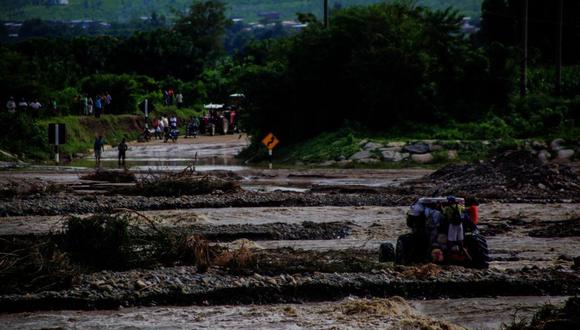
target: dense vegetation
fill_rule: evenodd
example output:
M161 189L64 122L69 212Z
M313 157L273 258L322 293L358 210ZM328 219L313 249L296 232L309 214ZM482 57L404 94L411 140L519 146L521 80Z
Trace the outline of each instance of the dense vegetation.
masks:
M462 19L458 12L450 9L439 11L417 6L410 0L333 10L330 28L324 28L313 14L300 14L297 19L308 25L301 32L287 33L275 27L262 35L253 34L226 19L226 7L218 1L197 2L172 25L152 27L126 37L88 36L69 38L34 38L11 44L0 45L0 99L3 105L10 96L38 99L45 105L54 99L58 105L57 111L32 114L37 117L73 115L80 114L79 96L109 92L114 100L107 114L138 114L138 104L146 98L157 104L161 104L161 89L173 88L184 94L187 107L199 109L202 103L225 101L228 94L239 92L246 93L244 126L257 140L271 130L286 144L302 142L325 132L333 132L346 127L371 134L412 137L436 137L440 139L515 138L559 135L572 138L578 136L577 122L580 118L580 46L574 42L580 35L580 27L568 12L578 12L580 4L566 4L564 23L564 65L561 97L554 94L555 2L551 7L530 3L530 29L537 32L530 35L530 64L527 96L518 94L519 36L518 0L484 0L482 32L467 36L461 31ZM31 143L19 145L10 138L4 138L0 143L4 148L21 153L42 143L41 139L30 138ZM29 127L16 127L13 131L34 135L38 133ZM513 33L502 33L509 24ZM548 27L540 28L544 22L552 22Z
M241 62L244 69L239 81L247 93L252 121L247 124L257 138L272 130L285 142L297 142L324 132L339 129L347 122L355 122L372 131L399 131L404 134L444 129L449 138L466 137L492 138L542 136L556 131L577 134L575 124L580 116L580 77L578 73L580 56L574 56L573 39L565 39L567 59L563 75L563 98L553 98L554 70L549 60L548 50L532 46L532 51L546 55L531 62L529 96L517 96L519 52L515 44L503 43L490 37L489 28L473 38L468 38L459 31L460 17L453 11L435 11L407 5L378 4L373 6L348 8L334 13L331 28L325 29L315 20L300 34L272 43L264 43L248 51ZM566 24L565 37L578 33L578 26ZM540 39L547 39L547 34L531 37L531 45L538 45ZM540 12L534 10L536 20L540 19ZM495 26L494 20L484 22Z
M0 7L0 20L21 20L35 18L50 20L96 19L111 22L126 22L138 19L143 16L148 16L155 13L161 17L174 17L174 10L182 12L190 6L192 0L101 0L97 1L77 0L69 0L69 5L63 6L54 5L49 7L50 0L13 0L1 2ZM239 17L249 20L258 21L261 17L257 14L268 12L279 12L282 19L294 19L298 12L307 12L322 15L322 0L262 0L258 1L238 0L226 0L227 15L233 17ZM482 0L419 0L418 4L436 9L444 9L451 6L459 10L466 15L475 17L479 16L480 9ZM366 5L380 2L382 0L330 0L331 7L336 8L355 5Z

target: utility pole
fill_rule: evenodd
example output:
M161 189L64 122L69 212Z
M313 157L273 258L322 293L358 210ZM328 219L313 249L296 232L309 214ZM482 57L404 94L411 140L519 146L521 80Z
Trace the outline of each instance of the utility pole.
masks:
M527 72L528 50L528 0L523 0L522 11L522 56L520 72L520 94L522 97L527 95Z
M323 22L324 28L328 28L329 26L329 11L328 0L324 0L324 4L323 9L324 13L323 14Z
M556 83L555 90L556 96L561 96L562 67L562 54L563 32L563 0L558 0L558 26L557 35L556 58Z

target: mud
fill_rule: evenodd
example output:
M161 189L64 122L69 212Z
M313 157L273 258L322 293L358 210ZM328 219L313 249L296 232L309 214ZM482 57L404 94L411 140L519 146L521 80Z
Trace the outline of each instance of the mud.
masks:
M212 306L131 308L115 311L99 311L87 312L71 311L31 313L0 315L0 321L9 329L37 329L41 327L56 328L86 328L103 327L107 328L172 329L180 328L225 329L298 329L303 328L314 329L345 328L352 329L371 328L378 329L403 328L446 329L453 330L459 328L448 322L436 320L413 309L412 302L406 302L397 296L390 299L362 299L351 297L337 302L323 303L287 304L268 306Z
M122 209L133 209L175 231L201 233L209 239L211 247L231 254L244 249L249 262L237 266L216 262L203 274L194 266L169 265L119 271L86 272L71 286L52 291L42 290L36 294L0 295L0 312L64 309L113 309L130 306L193 305L197 307L172 307L176 311L193 310L202 321L193 321L181 312L166 324L212 324L212 320L238 328L257 328L252 308L267 316L259 320L282 320L282 325L325 328L347 324L355 328L422 327L451 327L420 315L398 298L384 300L371 297L430 298L427 302L413 301L410 305L431 315L470 327L487 328L486 324L508 319L507 310L515 311L515 301L526 301L521 296L534 296L528 304L536 308L546 295L574 295L579 293L580 273L572 268L580 243L577 233L580 195L576 193L577 177L564 166L529 164L525 156L507 156L480 164L449 167L432 174L431 170L412 169L390 170L328 169L264 169L243 167L232 156L244 142L235 141L230 135L216 145L209 140L179 141L176 145L153 143L133 146L131 165L138 179L150 174L177 173L198 154L198 165L234 169L213 174L224 179L236 181L246 191L169 197L155 197L115 195L112 191L122 184L78 180L80 175L91 170L74 168L38 168L21 172L0 172L0 182L6 178L16 180L35 177L42 181L67 185L68 190L60 193L7 196L0 201L0 237L31 235L33 239L61 230L63 219L70 214L86 216ZM476 270L453 266L418 265L404 267L378 261L378 246L384 242L395 243L398 236L408 231L404 219L408 205L421 195L434 194L472 194L481 200L479 229L487 236L492 260L489 270ZM122 312L77 313L78 320L43 321L41 314L28 314L29 323L14 321L13 314L0 315L0 319L18 328L40 323L42 327L98 324L109 315ZM148 313L136 311L142 321L127 315L128 326L157 327ZM462 309L478 302L490 307L481 309L488 319L474 319ZM225 320L213 318L211 312L240 310L245 312ZM239 304L233 307L205 306L221 304ZM286 303L306 303L304 308ZM114 151L108 151L113 166ZM312 315L311 308L324 313ZM334 302L349 296L360 297ZM262 304L253 308L244 304Z

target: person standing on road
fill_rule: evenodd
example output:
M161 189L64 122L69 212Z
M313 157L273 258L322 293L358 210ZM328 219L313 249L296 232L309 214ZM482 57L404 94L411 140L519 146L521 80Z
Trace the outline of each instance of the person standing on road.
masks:
M123 138L121 143L118 146L118 165L120 168L121 164L124 168L125 166L125 162L126 152L128 149L128 147L126 143L126 140L127 139Z
M101 157L102 153L104 150L104 141L102 136L100 134L96 139L94 143L94 150L96 163L97 167L100 167Z
M159 118L158 129L158 133L159 139L163 139L164 135L165 128L165 124L163 120L163 116L162 116L160 117Z
M164 115L162 115L162 117L161 121L163 125L164 137L167 137L169 132L169 123L168 118Z
M177 129L177 118L175 114L172 114L169 120L170 125L171 129Z

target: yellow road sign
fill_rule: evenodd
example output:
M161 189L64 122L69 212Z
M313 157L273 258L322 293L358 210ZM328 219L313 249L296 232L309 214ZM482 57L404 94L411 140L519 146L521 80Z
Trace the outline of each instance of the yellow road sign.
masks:
M269 150L273 150L279 142L279 140L271 133L269 133L262 141L262 142Z

